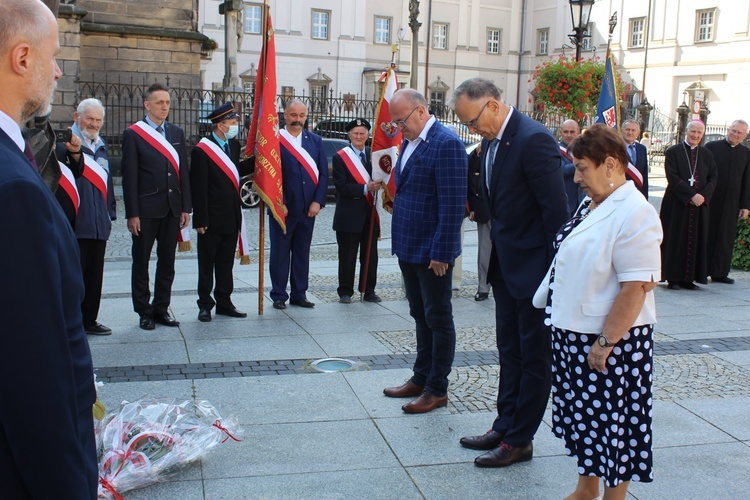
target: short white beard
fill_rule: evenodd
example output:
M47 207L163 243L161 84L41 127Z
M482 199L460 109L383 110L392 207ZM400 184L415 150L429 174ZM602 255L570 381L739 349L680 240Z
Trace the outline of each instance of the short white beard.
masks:
M79 128L83 136L87 139L92 142L97 142L99 136L97 132L93 134L84 129L81 129L80 125L79 124Z

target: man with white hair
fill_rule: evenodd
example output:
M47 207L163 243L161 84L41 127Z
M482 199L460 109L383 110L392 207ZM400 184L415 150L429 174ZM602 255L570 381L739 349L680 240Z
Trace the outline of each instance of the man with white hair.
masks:
M76 237L79 245L85 292L84 300L82 304L83 322L86 333L93 335L110 335L113 331L97 321L100 306L106 244L111 231L111 221L116 219L116 203L112 179L110 171L106 144L99 134L102 127L105 111L101 102L93 97L80 102L74 115L73 134L81 140L79 171L84 172L76 180L79 203L75 226ZM64 144L58 142L57 149L58 157L64 156L66 152Z

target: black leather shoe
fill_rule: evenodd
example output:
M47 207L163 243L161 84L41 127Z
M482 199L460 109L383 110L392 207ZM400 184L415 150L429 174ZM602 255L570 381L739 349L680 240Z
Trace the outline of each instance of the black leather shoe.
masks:
M352 303L351 296L348 295L344 295L339 298L339 302L343 304L350 304Z
M221 309L217 307L216 312L217 315L222 315L237 318L247 318L247 313L239 311L236 307L232 306L233 307L227 309L221 308Z
M305 308L312 308L316 305L305 298L303 299L298 299L290 300L290 304L293 305Z
M208 309L200 309L198 316L198 320L202 322L211 322L212 320L211 311Z
M679 283L679 286L684 289L691 290L698 290L699 288L698 286L691 282L684 281Z
M722 283L727 284L734 284L735 280L726 276L724 277L711 277L712 282Z
M475 294L474 299L476 301L483 301L487 299L488 299L488 293L486 292L479 292Z
M502 441L503 435L491 429L483 435L467 436L460 438L460 443L462 447L478 450L490 450L498 446Z
M273 307L276 309L282 310L286 308L286 305L284 300L278 299L273 301Z
M475 459L475 465L479 467L505 467L513 464L532 460L533 455L533 445L530 443L523 447L514 447L501 441L500 445Z
M95 321L93 324L85 327L85 333L92 335L104 336L112 334L112 330L109 328Z
M673 282L669 282L668 287L668 289L673 290L678 290L680 287L677 283Z
M163 313L153 313L153 322L158 323L165 326L172 327L177 327L181 324L173 318L167 311Z
M145 315L141 315L139 325L141 329L146 330L154 330L155 328L155 324L151 316Z
M382 300L380 296L373 292L374 293L365 294L363 300L367 302L378 303L382 302Z

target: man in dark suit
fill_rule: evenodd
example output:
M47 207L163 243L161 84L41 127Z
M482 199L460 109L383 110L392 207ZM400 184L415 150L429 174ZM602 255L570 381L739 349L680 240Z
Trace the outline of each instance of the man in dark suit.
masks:
M483 137L482 174L482 191L490 204L493 243L489 274L496 306L497 342L501 372L497 405L498 414L490 431L483 435L464 437L460 442L465 447L488 451L475 460L476 465L482 467L501 467L532 459L533 453L532 440L544 414L551 386L550 348L550 330L545 324L543 310L534 308L532 298L553 257L553 241L558 230L568 218L568 213L558 144L545 127L502 102L498 88L488 80L474 77L458 86L451 99L457 115L469 129Z
M270 251L269 271L272 283L271 298L275 309L284 309L289 298L290 304L310 309L315 305L306 298L309 275L309 256L315 219L321 208L325 206L328 177L327 160L321 138L304 128L307 117L307 106L296 98L287 104L284 114L286 126L280 132L280 147L286 223L286 233L273 217L269 217ZM286 290L288 281L291 285L291 295Z
M371 126L367 120L357 118L347 124L346 129L349 136L351 145L339 151L333 158L333 180L336 187L336 203L333 224L339 249L338 254L339 261L338 274L339 284L337 291L341 303L351 304L358 248L360 255L360 276L358 289L363 293L363 301L380 302L381 298L375 293L378 260L377 243L380 233L380 220L374 208L374 197L382 183L371 180L372 168L370 157L370 149L365 146ZM366 258L369 250L369 262Z
M232 103L228 102L218 107L207 117L213 124L213 130L210 135L199 142L191 152L191 187L193 207L193 226L198 234L198 304L199 310L198 319L203 322L211 321L211 310L216 304L216 314L244 318L247 314L236 309L231 299L233 288L233 268L235 252L238 246L238 237L247 239L247 235L240 232L243 227L239 182L241 177L248 174L251 167L248 161L240 163L240 144L237 139L239 115L235 111ZM213 284L214 270L216 278L215 290ZM214 298L210 297L213 288Z
M580 133L580 128L578 124L575 120L570 119L563 122L560 128L561 135L561 139L558 144L562 158L561 158L565 188L566 192L569 211L570 215L573 215L583 198L583 194L581 188L574 180L575 172L575 168L572 157L567 152L567 147Z
M628 180L632 180L645 197L648 199L648 152L645 146L638 142L638 137L640 133L640 126L637 121L630 119L624 121L621 126L621 133L626 144L626 147L630 161L639 175L633 172L631 168L626 172Z
M57 19L44 4L37 0L1 0L0 8L0 114L0 210L5 215L3 227L7 236L0 248L0 302L3 308L3 324L0 330L0 497L10 499L57 498L92 500L97 498L98 473L92 409L96 397L91 356L82 321L81 308L84 290L76 238L52 192L42 180L30 148L23 139L20 126L33 117L49 113L56 82L62 75L55 59L59 49Z
M403 89L395 92L390 102L391 116L405 138L398 160L391 174L395 176L396 189L392 223L392 251L397 256L411 315L415 319L417 352L412 376L404 385L383 389L387 397L415 397L412 401L402 406L405 413L426 413L447 404L448 375L451 371L455 352L456 335L452 311L452 273L454 261L461 251L460 234L466 202L468 169L467 156L463 142L430 114L425 98L414 89Z
M491 249L491 227L489 206L486 199L482 196L481 179L481 143L478 143L475 149L469 154L468 165L468 175L467 184L468 188L467 203L469 212L468 217L470 221L476 222L477 226L478 251L477 258L478 280L477 292L474 297L474 301L483 301L488 298L490 287L488 280L488 272Z
M166 86L156 83L147 88L144 105L147 113L143 120L131 125L123 134L122 159L122 182L127 224L133 240L132 297L135 312L140 315L140 328L153 331L156 323L173 327L179 326L179 322L174 319L168 311L171 299L171 288L175 273L174 269L175 253L180 231L188 226L190 218L191 204L189 170L187 163L184 133L182 129L166 121L170 107L170 93ZM153 302L150 303L149 274L148 269L151 252L155 241L157 242L157 264Z

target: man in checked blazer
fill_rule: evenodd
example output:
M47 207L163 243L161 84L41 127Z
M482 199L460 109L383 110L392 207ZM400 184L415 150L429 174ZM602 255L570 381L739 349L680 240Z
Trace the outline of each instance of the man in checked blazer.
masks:
M490 80L475 78L466 81L457 87L451 99L460 120L472 131L483 137L481 175L482 193L490 204L492 249L488 274L495 301L497 330L496 334L501 370L497 406L498 415L490 431L483 435L463 437L460 442L465 447L488 451L475 460L476 465L482 467L501 467L532 459L532 440L544 414L551 386L550 345L550 330L545 324L545 312L533 306L532 299L552 260L554 236L569 217L563 178L560 152L556 141L544 126L520 113L500 100L500 92Z
M467 154L461 140L429 114L426 99L414 89L403 89L396 92L390 102L391 116L405 138L399 158L392 172L395 177L396 188L392 224L392 251L398 258L411 315L416 323L417 356L413 368L414 375L403 385L384 389L384 395L391 397L416 397L412 402L402 406L405 413L425 413L447 404L448 376L451 370L455 351L456 336L452 312L452 270L455 258L461 253L460 230L464 214L467 188L468 166Z
M161 151L154 146L155 141L148 141L132 127L124 130L122 152L123 195L128 229L132 235L132 298L135 312L140 315L140 327L145 330L153 330L156 322L173 328L180 325L168 312L171 299L171 289L175 273L174 266L176 247L180 231L188 225L192 208L191 203L190 181L186 153L185 137L182 129L166 121L170 107L170 93L166 86L156 83L147 88L144 105L148 114L137 124L144 128L149 127L166 140L179 155L179 172ZM157 265L153 301L150 303L149 276L149 260L155 240L157 244Z

